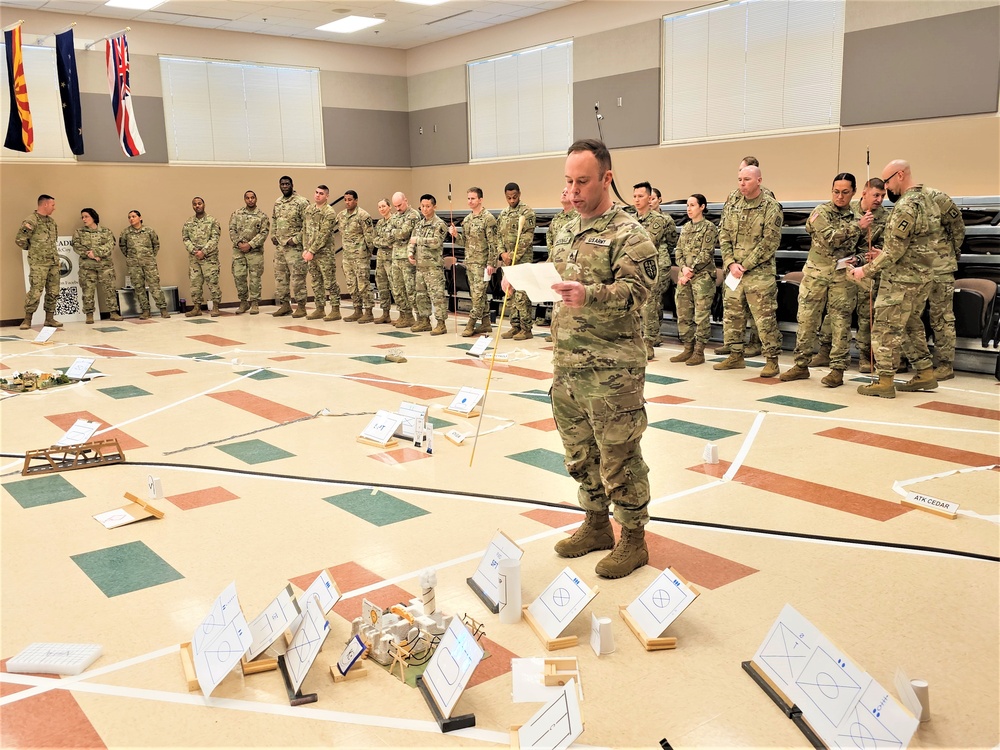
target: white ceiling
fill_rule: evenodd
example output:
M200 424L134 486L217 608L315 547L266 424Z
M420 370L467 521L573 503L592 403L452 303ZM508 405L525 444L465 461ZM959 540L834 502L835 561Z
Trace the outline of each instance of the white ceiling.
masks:
M5 6L80 15L222 30L400 49L409 49L572 4L580 0L451 0L435 6L425 6L390 0L167 0L150 11L137 11L105 6L104 0L2 0ZM377 17L382 13L387 21L375 27L351 34L334 34L316 31L316 27L350 15Z

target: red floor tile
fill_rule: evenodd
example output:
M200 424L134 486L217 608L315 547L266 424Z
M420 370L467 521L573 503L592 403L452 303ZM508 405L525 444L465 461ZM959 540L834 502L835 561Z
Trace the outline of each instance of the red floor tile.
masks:
M291 361L304 359L304 356L297 355L291 354L293 355L286 355L269 358L272 361L280 361L278 362L287 361Z
M567 504L567 511L560 511L555 509L541 508L535 509L522 513L521 515L553 528L558 528L574 522L582 523L584 517L576 506L571 506Z
M452 393L428 387L408 383L372 373L360 372L351 374L344 377L356 379L358 383L403 394L410 398L421 400L427 400L444 397L454 397Z
M539 380L550 380L552 377L552 373L517 366L499 362L496 362L493 367L494 372L501 372L507 374ZM484 369L488 371L491 363L489 357L484 356L482 359L470 357L463 359L448 360L450 363L468 366L480 369Z
M690 581L698 586L709 589L715 589L758 572L758 570L734 561L697 548L673 540L659 534L651 532L647 526L645 537L649 554L649 565L661 570L672 567Z
M99 356L112 357L129 357L136 356L134 353L120 350L115 347L108 345L96 345L92 346L84 346L80 348Z
M648 402L655 403L673 405L685 403L693 401L693 399L667 395L664 395L646 399Z
M176 495L167 496L166 499L181 510L189 510L237 499L239 497L222 487L213 487L205 489Z
M546 432L550 432L557 429L555 421L552 417L547 419L539 420L522 424L524 426Z
M48 420L64 431L69 429L78 419L86 419L90 421L97 421L101 423L98 433L111 425L88 411L81 411L47 416ZM97 436L93 439L117 439L123 450L137 449L147 447L144 443L118 429L115 429Z
M306 413L240 390L233 390L207 394L208 396L279 424L310 416Z
M208 334L204 335L188 336L188 338L204 343L221 347L226 347L244 344L245 342L238 341Z
M283 326L282 328L293 332L319 336L338 335L337 331L332 330L315 328L301 325L295 325L291 326Z
M389 465L396 465L433 457L425 451L405 447L399 448L381 453L371 454L368 457Z
M833 438L856 444L882 448L888 450L970 466L981 466L999 463L1000 459L995 455L980 453L952 448L946 446L886 436L864 431L847 428L834 428L816 434L820 436Z
M483 659L472 674L466 689L469 689L495 678L511 672L511 660L519 656L483 635L479 642L489 656Z
M1000 421L1000 410L996 410L949 403L932 401L917 405L916 409L919 408L972 417L987 419L993 421Z
M178 369L169 369L154 371L149 372L148 374L157 377L178 374L183 374L187 371L180 369Z

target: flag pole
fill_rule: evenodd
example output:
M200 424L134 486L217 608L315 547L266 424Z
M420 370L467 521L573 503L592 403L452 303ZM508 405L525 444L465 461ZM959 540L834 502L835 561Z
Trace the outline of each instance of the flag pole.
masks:
M132 30L129 26L107 35L88 44L84 48L85 50L89 50L100 43L119 36Z
M10 25L2 29L3 32L11 31L16 28L20 26L25 22L23 18Z
M59 35L74 28L77 24L76 22L72 22L72 23L65 27L59 30L52 32L44 36L38 37L36 41L36 45L41 45L43 41L44 41L51 37Z

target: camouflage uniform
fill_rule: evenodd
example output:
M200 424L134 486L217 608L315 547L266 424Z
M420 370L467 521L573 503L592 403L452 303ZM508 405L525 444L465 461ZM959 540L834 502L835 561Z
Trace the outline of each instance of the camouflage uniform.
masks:
M636 217L641 226L647 231L658 252L658 270L656 282L641 312L644 341L652 345L658 345L660 341L660 333L662 310L662 299L670 279L671 255L678 242L678 235L675 222L671 217L657 210L651 210L641 217Z
M959 209L948 195L933 188L925 188L936 204L940 213L941 229L934 235L933 244L936 254L933 266L933 278L929 294L929 317L938 364L951 367L954 361L956 342L954 306L954 277L965 234L965 225Z
M239 302L259 302L261 293L261 281L264 265L264 243L268 234L270 222L265 213L256 207L252 211L245 206L232 214L229 226L229 232L233 247L232 269ZM242 241L250 244L250 249L244 253L238 246Z
M388 311L391 303L391 289L390 276L392 261L392 255L391 216L387 218L382 218L376 223L373 233L373 241L376 251L376 265L375 280L380 306L383 311Z
M337 223L342 237L343 247L343 266L347 282L348 292L351 297L355 311L369 310L373 307L371 290L370 271L371 254L374 243L374 230L371 216L364 209L357 207L353 212L341 211L337 217Z
M626 529L642 528L648 521L649 486L647 466L641 455L640 440L647 424L643 393L646 357L642 340L639 313L657 276L657 251L635 219L614 205L603 214L584 223L578 215L558 234L550 257L563 279L580 281L586 288L586 305L576 309L557 303L551 327L554 375L551 396L553 415L564 447L566 469L579 484L578 497L581 508L604 514L612 503L615 517Z
M130 225L124 229L119 237L119 247L126 259L128 276L135 291L148 289L148 294L136 293L135 299L143 315L150 311L150 295L154 299L158 309L164 312L167 308L166 299L161 287L156 259L159 248L158 234L153 229L143 226L137 229Z
M302 256L302 236L304 212L311 205L307 199L293 192L288 198L281 196L275 202L272 214L272 241L277 244L274 259L275 281L275 301L279 304L287 304L291 301L299 305L305 305L307 297L306 280L307 266Z
M798 367L807 368L812 358L824 309L826 307L832 333L830 359L830 369L845 371L850 360L850 333L852 308L856 303L856 285L848 278L846 269L837 270L837 261L853 256L858 242L863 233L856 216L850 205L840 209L830 201L815 207L806 223L806 228L811 237L811 246L803 271L803 277L799 287L795 363Z
M95 291L98 284L103 288L111 313L119 314L116 279L112 256L116 242L113 233L107 228L96 227L92 229L82 228L75 231L72 243L74 251L80 256L79 277L84 313L91 314L95 311ZM96 259L87 256L91 251Z
M433 314L439 324L448 318L448 307L444 273L442 266L443 242L448 233L447 224L436 214L430 220L422 218L413 231L412 236L416 242L409 256L416 259L415 296L415 307L419 318L429 319L432 312L431 307L433 303Z
M521 200L515 207L508 206L502 210L497 220L498 230L499 252L510 254L510 262L503 262L508 265L533 262L533 241L536 219L534 211ZM533 305L525 292L516 291L510 301L510 312L508 316L512 328L519 328L530 332L534 321ZM525 217L523 231L518 239L518 224L521 216Z
M549 253L551 254L555 240L559 233L572 219L578 215L574 208L567 211L563 211L556 215L552 218L546 233L546 242Z
M197 308L203 302L202 291L203 284L207 284L216 310L221 303L221 289L219 281L220 267L218 253L218 245L221 234L221 227L212 215L205 214L202 218L190 217L182 228L182 239L189 256L189 278L191 289L192 304ZM199 250L203 251L204 256L200 261L194 254Z
M711 221L704 219L698 222L688 221L682 228L675 252L676 264L679 268L688 267L694 271L693 277L684 285L678 284L675 290L675 297L679 339L685 344L696 342L704 344L709 341L711 333L711 309L716 287L716 270L714 255L719 234L718 229Z
M895 205L885 230L883 251L872 261L864 266L866 278L877 272L882 274L878 296L875 303L872 337L876 361L876 371L880 377L892 378L896 372L901 350L917 371L928 370L932 365L923 326L920 317L928 297L933 276L933 266L937 253L933 245L935 234L941 231L940 211L931 194L923 186L914 186L907 190Z
M496 268L499 262L498 253L497 220L487 209L482 209L479 214L470 213L460 223L461 233L454 243L465 248L464 260L471 298L470 322L490 322L490 311L487 296L489 282L484 279L487 266Z
M393 239L391 277L392 293L401 314L412 315L415 311L415 289L416 269L408 262L408 243L414 229L423 217L412 207L410 207L404 212L397 212L392 215L390 232Z
M22 222L16 235L15 242L21 249L28 251L29 275L29 289L25 297L25 318L30 319L38 307L43 290L45 294L44 309L49 318L55 313L60 284L60 263L57 248L58 229L55 221L49 216L42 216L36 211Z
M724 269L728 273L730 265L737 262L743 266L745 271L735 292L725 286L725 296L728 301L724 314L724 328L725 344L730 347L732 352L742 354L744 346L743 338L746 320L745 304L749 310L757 326L761 340L763 355L767 358L778 358L781 350L781 336L778 330L776 316L776 298L777 294L775 254L780 242L783 213L778 203L762 191L756 198L749 200L742 196L723 214L720 229L720 240Z
M757 328L757 323L751 314L744 298L744 316L748 323L750 328L749 341L752 343L759 341L760 337ZM719 225L721 228L723 218L742 196L738 188L730 193L725 202L722 211ZM723 288L723 309L724 313L723 322L723 334L724 342L728 340L725 329L727 320L726 311L728 309L729 297L725 292L727 288ZM767 188L762 186L760 191L764 194L773 199L775 194Z
M327 203L320 205L314 203L309 205L304 214L302 238L302 253L308 252L313 254L312 260L308 261L308 271L312 278L314 302L317 309L325 309L328 298L334 308L340 308L340 291L336 273L336 259L333 236L336 229L336 210Z

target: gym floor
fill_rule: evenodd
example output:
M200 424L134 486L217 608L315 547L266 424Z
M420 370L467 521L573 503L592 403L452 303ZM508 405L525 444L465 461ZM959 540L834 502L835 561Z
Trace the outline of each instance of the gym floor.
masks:
M572 560L557 558L551 546L581 520L550 410L551 346L543 327L527 342L501 341L481 423L444 411L460 387L486 388L489 364L465 354L473 340L458 337L453 316L446 336L415 335L386 326L273 318L268 306L258 315L68 323L45 347L32 343L35 331L1 330L0 377L22 370L56 371L84 355L105 378L4 398L0 408L2 583L0 657L5 661L33 642L99 643L104 654L76 679L0 673L0 723L3 747L495 747L509 744L509 727L526 721L541 704L513 703L510 659L547 653L527 623L501 624L466 584L497 528L522 545L522 601L529 604L566 565L600 593L566 631L581 643L553 655L578 657L584 694L580 746L653 749L664 738L675 747L806 747L805 737L742 670L787 602L891 692L896 668L929 682L932 718L913 735L912 747L990 748L1000 743L999 476L1000 397L994 377L961 373L935 390L884 400L858 396L855 367L838 390L823 388L819 369L810 380L785 384L756 377L764 360L755 357L746 370L726 372L668 362L680 344L667 338L647 370L648 429L642 441L652 488L649 565L624 579L607 582L593 573L601 552ZM438 572L437 607L484 623L486 653L455 711L476 714L476 728L442 735L418 691L376 667L363 679L334 684L330 673L366 597L383 608L419 595L419 573L430 566ZM187 689L179 653L224 587L235 580L243 611L250 620L289 582L300 592L325 567L344 595L329 617L330 634L303 686L318 702L292 708L278 672L227 675L209 699ZM702 593L665 633L678 639L676 650L646 653L618 615L668 566ZM51 445L80 417L102 422L99 438L118 438L125 463L22 478L22 454ZM400 444L383 450L355 440L377 409L395 410L402 400L428 405L435 429L433 456ZM149 475L162 480L164 517L107 530L91 516L124 505L126 491L146 499ZM906 490L960 504L954 520L901 505ZM612 619L616 651L598 657L589 645L591 613ZM718 446L719 464L702 461L708 442ZM444 439L450 429L470 435L461 446ZM397 349L406 362L386 361Z

